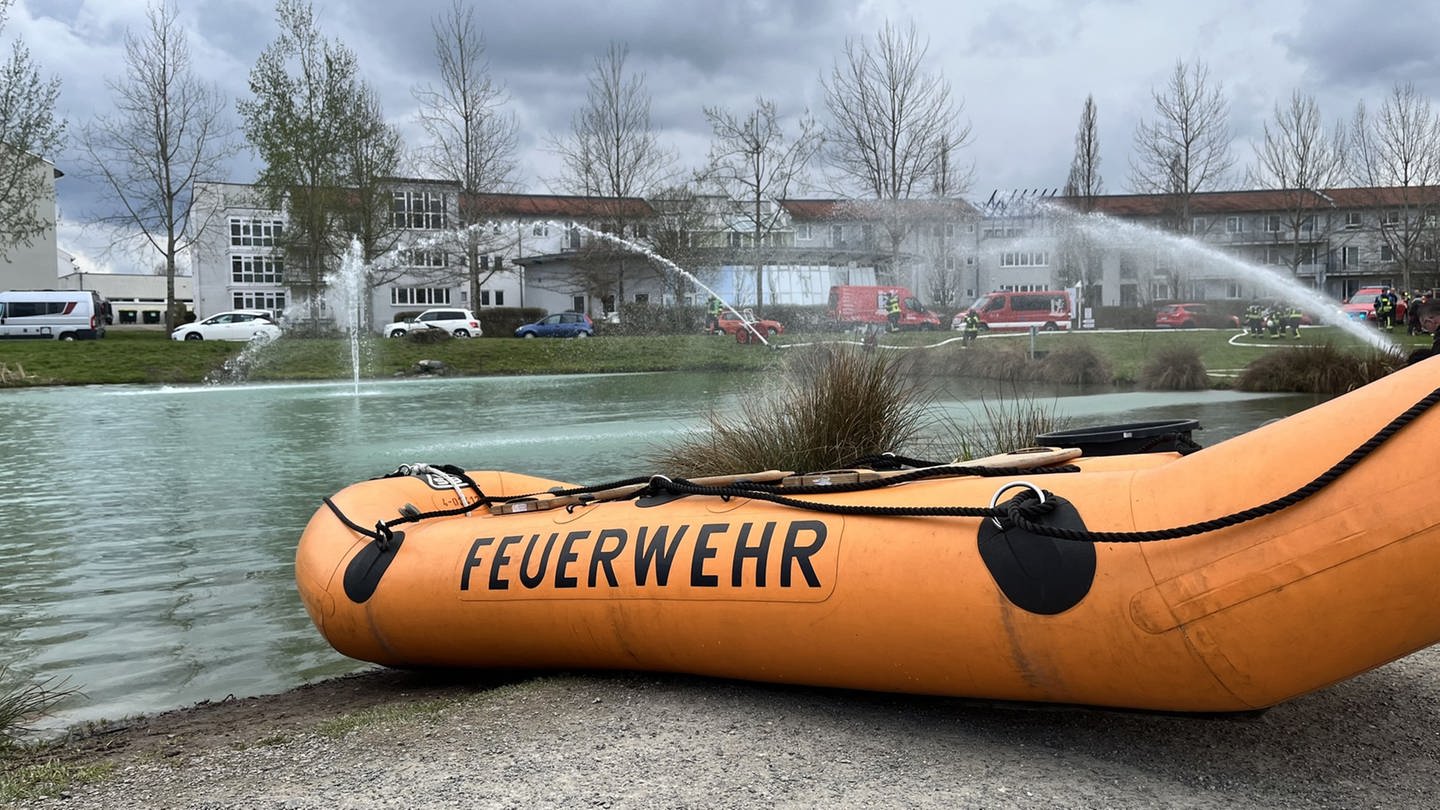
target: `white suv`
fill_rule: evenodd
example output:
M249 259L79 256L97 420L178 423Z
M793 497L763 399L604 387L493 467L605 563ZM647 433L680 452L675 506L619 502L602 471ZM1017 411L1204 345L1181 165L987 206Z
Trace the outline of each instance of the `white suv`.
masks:
M386 324L381 332L388 337L402 337L417 329L442 329L456 337L478 337L482 335L480 323L470 310L442 308L426 310L413 320Z

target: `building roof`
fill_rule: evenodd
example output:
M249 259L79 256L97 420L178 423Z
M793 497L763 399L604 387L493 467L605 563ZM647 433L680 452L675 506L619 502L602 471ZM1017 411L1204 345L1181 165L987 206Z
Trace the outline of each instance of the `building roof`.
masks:
M654 217L656 211L646 200L636 197L592 197L557 195L509 194L476 194L467 198L478 210L497 216L576 219L601 219L609 217L642 218Z
M882 218L876 212L890 207L890 202L853 199L782 199L777 201L787 212L793 221L851 220L878 220ZM911 199L895 201L895 205L907 214L919 218L946 219L977 216L979 212L971 203L958 199Z
M1297 202L1308 208L1361 208L1392 205L1414 204L1418 202L1440 203L1440 186L1408 187L1335 188L1321 191L1309 190L1253 190L1202 192L1191 195L1190 202L1191 213L1196 216L1290 210L1297 207ZM1118 217L1161 216L1173 212L1170 208L1172 196L1161 194L1131 194L1127 195L1102 195L1089 198L1092 211ZM1049 198L1058 204L1078 209L1087 198L1058 196Z

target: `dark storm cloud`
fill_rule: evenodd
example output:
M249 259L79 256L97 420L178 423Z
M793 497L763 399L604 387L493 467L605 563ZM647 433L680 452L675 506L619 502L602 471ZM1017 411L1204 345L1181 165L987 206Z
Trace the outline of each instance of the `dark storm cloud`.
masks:
M1440 88L1440 51L1435 40L1440 31L1440 8L1433 3L1411 3L1383 6L1370 2L1347 2L1308 5L1294 30L1275 36L1291 58L1304 64L1307 82L1330 93L1347 91L1359 98L1367 95L1378 104L1379 96L1373 93L1376 87L1387 88L1398 82L1413 82L1424 93L1434 95Z

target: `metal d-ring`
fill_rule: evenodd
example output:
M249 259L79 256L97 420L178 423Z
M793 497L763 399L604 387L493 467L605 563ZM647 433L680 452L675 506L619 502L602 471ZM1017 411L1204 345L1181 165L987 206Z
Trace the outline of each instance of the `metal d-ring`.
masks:
M1025 487L1035 492L1039 499L1040 504L1045 503L1045 492L1033 483L1026 481L1012 481L1002 486L993 496L989 504L989 508L994 509L1000 498L1003 493L1011 489L1019 487ZM1003 531L1005 527L998 519L998 517L992 515L990 519L996 527Z

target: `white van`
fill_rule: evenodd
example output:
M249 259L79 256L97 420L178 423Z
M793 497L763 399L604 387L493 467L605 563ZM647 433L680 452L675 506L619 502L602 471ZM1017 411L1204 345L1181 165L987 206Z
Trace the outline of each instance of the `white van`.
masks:
M96 292L89 290L0 290L0 339L52 339L68 341L80 339L96 339L104 336L106 326L110 321L110 304Z

